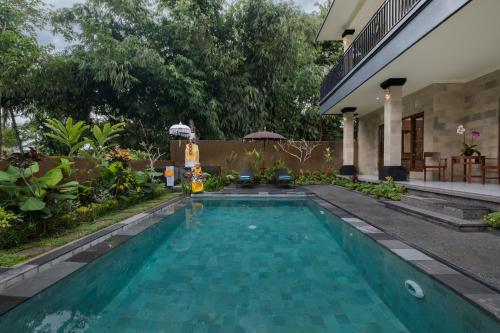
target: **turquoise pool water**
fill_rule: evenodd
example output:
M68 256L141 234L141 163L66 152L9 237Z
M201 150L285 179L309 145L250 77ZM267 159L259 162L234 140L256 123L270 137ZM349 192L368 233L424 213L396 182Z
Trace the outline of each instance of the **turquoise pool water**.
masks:
M499 332L497 323L467 302L395 256L370 239L308 199L197 199L151 228L0 317L0 332L301 332L454 332ZM402 284L412 278L422 286L426 294L422 300L411 297Z

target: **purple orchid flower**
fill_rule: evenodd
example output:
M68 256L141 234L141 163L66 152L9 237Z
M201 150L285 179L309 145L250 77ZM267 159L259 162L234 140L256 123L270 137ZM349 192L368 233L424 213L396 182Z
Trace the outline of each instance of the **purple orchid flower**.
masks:
M471 134L473 138L477 138L480 137L480 132L476 130L473 130L471 133Z

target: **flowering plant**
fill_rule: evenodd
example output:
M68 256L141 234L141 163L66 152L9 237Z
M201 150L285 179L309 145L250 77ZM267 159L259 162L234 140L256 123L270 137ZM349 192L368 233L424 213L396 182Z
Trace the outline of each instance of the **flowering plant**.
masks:
M475 154L476 154L481 157L481 153L477 148L476 150L477 144L474 144L474 139L479 138L480 136L480 132L476 130L472 130L470 134L471 136L470 142L469 145L466 141L466 130L463 125L459 125L457 128L457 134L462 135L463 135L463 140L462 155L467 156L471 156Z

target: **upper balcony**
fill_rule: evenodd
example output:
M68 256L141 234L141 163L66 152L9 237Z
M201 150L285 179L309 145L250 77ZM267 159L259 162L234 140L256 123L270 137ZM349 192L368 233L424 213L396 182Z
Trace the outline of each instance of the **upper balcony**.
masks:
M326 77L321 90L320 114L340 114L343 108L356 107L356 113L361 117L384 107L385 93L380 84L390 78L407 78L403 90L404 96L408 96L436 83L465 83L499 69L500 43L492 43L491 40L497 40L500 29L500 21L497 17L500 10L499 0L359 0L335 0L318 35L318 40L340 40L342 35L355 30L355 35L347 35L344 41L349 46L341 60ZM406 107L420 110L421 103L410 104Z
M332 93L335 88L348 74L365 60L377 47L381 42L387 38L391 31L407 18L415 9L419 8L426 2L431 0L386 0L378 9L347 49L342 57L327 75L322 83L320 93L320 98L321 104Z

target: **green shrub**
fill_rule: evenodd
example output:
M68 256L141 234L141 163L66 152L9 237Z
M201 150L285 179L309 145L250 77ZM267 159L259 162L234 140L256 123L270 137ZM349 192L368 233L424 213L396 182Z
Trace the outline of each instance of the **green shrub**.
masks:
M76 208L75 212L77 219L82 222L90 222L92 221L94 217L91 210L87 207L83 206Z
M182 193L189 196L191 193L191 181L186 179L182 179L181 182Z
M494 213L487 214L484 218L485 222L491 227L500 229L500 212L492 212Z
M402 185L398 184L395 184L392 178L388 177L386 180L380 183L376 184L359 181L354 181L350 179L346 178L335 178L333 184L344 187L348 189L359 191L363 193L372 195L376 197L383 197L390 200L399 201L402 195L406 192L406 188Z
M30 233L26 230L23 229L30 226L32 227L35 225L27 223L23 223L21 216L14 213L0 206L0 248L6 248L14 246L21 243L26 239L30 237Z
M18 214L22 214L27 219L38 221L42 218L43 222L44 231L47 231L48 224L47 219L61 213L66 206L67 202L77 199L79 184L77 181L71 181L64 183L64 178L70 176L73 171L71 162L66 158L61 158L59 165L54 168L49 170L43 176L35 176L39 171L39 166L37 162L26 168L20 168L10 165L6 171L0 171L0 199L7 208Z
M18 221L20 219L19 216L10 211L5 210L4 208L0 206L0 232L7 229L11 227L11 225Z
M314 184L317 185L321 184L325 184L329 185L334 183L336 178L334 173L328 173L316 171L312 172L308 171L305 172L301 170L299 174L295 176L294 182L297 184L303 184L310 185Z
M228 177L224 175L212 175L206 174L204 182L204 191L209 192L219 192L223 188L231 183Z

